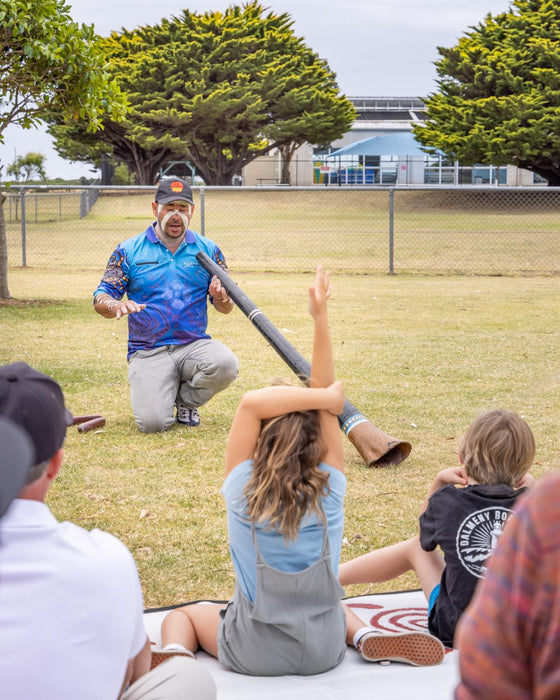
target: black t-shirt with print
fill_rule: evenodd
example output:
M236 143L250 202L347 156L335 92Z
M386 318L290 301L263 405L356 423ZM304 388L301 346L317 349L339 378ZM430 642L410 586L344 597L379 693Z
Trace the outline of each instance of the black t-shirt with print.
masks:
M440 592L429 618L429 630L447 646L452 646L455 628L459 618L469 603L479 580L485 575L487 559L494 549L496 542L517 498L526 488L515 490L505 485L473 485L461 488L448 484L432 495L425 512L420 516L420 544L425 551L433 551L438 545L443 553L446 565L442 575Z

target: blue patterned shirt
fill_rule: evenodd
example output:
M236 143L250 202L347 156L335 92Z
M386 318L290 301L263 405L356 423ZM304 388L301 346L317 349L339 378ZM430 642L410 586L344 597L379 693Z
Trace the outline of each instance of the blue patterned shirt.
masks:
M173 254L158 240L153 223L146 231L119 244L110 257L100 284L94 292L94 298L101 293L105 293L118 300L127 295L129 299L147 306L143 311L128 315L128 359L135 351L169 345L185 345L197 340L211 337L207 333L207 298L211 275L197 262L196 253L203 251L223 268L228 269L221 251L214 242L188 229L184 240Z

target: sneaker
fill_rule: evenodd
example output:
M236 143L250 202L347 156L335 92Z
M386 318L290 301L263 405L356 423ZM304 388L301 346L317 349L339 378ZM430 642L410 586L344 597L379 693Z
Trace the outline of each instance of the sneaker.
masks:
M176 419L178 423L192 427L198 427L200 424L200 418L197 408L191 408L187 407L177 404L177 412Z
M365 634L358 643L358 650L366 661L374 662L393 661L418 666L426 666L437 665L443 661L445 654L445 648L439 639L431 635L420 632L415 632L392 634L384 634L371 631Z
M181 650L169 650L161 649L153 650L152 648L152 652L150 670L152 670L158 666L162 663L168 660L173 657L178 656L188 658L195 659L194 653L188 650L183 651Z

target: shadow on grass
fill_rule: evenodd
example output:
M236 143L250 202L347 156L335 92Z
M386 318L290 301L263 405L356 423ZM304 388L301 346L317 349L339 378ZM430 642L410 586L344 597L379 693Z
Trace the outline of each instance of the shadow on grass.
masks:
M63 300L47 299L23 299L12 298L8 299L0 299L0 308L7 307L13 307L30 308L28 307L38 308L56 306L61 306L67 303Z

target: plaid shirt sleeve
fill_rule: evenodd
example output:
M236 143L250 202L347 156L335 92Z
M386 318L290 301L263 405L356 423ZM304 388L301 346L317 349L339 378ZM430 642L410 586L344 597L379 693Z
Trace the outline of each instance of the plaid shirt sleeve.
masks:
M510 700L553 700L560 697L560 602L558 594L560 586L560 472L551 484L549 478L538 484L522 499L515 513L509 520L490 560L486 577L479 586L471 604L459 624L456 641L458 647L461 681L456 692L456 700L480 700L502 698Z

